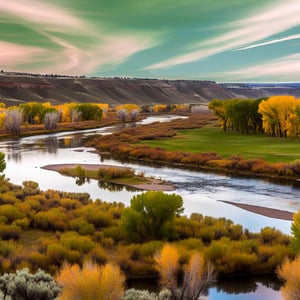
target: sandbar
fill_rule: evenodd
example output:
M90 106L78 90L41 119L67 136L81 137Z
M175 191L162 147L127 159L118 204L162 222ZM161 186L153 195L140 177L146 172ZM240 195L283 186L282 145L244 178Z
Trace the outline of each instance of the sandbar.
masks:
M133 187L137 189L143 190L162 191L174 191L175 187L171 184L158 179L152 178L148 178L147 176L147 182L139 184L125 184L128 186ZM101 168L108 168L112 167L117 168L128 168L126 167L109 165L99 164L50 164L52 165L47 165L40 168L54 171L61 172L59 171L65 168L71 168L69 169L75 168L80 165L83 169L91 171L96 171L100 169Z
M240 208L248 211L254 213L268 217L278 219L292 221L293 219L293 215L294 213L287 211L270 208L260 206L245 204L228 201L220 201L222 202L233 205Z

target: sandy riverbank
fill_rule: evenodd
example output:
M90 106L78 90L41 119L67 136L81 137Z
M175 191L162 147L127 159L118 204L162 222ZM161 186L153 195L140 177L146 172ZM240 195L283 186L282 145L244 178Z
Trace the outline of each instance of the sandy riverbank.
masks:
M142 190L164 191L173 191L176 189L175 188L172 184L166 183L161 180L153 178L144 178L148 181L147 182L139 184L125 184L128 186L134 187L134 188ZM110 167L119 168L125 168L127 167L98 164L55 164L51 165L47 165L40 168L59 172L61 172L59 171L65 168L74 168L80 165L83 169L91 171L96 171L100 169L101 168L112 168Z
M293 213L291 212L281 210L270 208L253 205L238 203L227 201L220 201L235 206L248 211L251 212L265 216L272 218L291 221L293 220Z

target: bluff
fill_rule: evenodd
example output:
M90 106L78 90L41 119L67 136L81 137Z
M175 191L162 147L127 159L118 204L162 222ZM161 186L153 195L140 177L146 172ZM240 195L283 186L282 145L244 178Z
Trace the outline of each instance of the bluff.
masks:
M265 97L276 94L291 94L296 96L300 96L300 87L287 88L285 87L280 88L246 85L233 86L232 84L218 84L212 81L182 80L133 79L123 78L91 78L63 76L19 75L4 72L0 74L0 102L4 102L9 106L31 101L42 102L49 102L53 104L72 102L90 102L107 103L111 105L117 105L127 103L134 103L140 105L167 104L195 103L206 103L213 99L244 98L254 98Z

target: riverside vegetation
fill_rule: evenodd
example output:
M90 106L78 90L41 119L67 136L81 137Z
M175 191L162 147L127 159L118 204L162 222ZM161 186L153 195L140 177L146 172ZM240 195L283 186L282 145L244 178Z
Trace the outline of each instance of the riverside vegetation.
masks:
M0 198L1 202L0 249L1 256L0 263L1 272L14 272L26 267L35 273L39 268L53 275L64 288L71 274L78 274L78 284L87 278L87 274L92 277L102 273L104 287L110 281L110 274L118 274L114 266L120 267L120 281L113 281L116 285L122 283L121 295L124 288L124 278L145 278L163 276L157 265L159 261L156 255L168 245L172 246L173 255L164 255L172 260L165 263L174 271L172 281L163 281L161 286L168 289L171 294L178 293L176 278L184 273L190 261L203 267L189 267L196 272L201 272L204 282L210 282L215 272L220 276L249 276L255 274L273 274L286 257L293 258L300 249L290 247L291 237L271 228L264 228L258 233L252 233L231 221L224 218L215 218L194 214L189 217L183 215L182 200L180 196L161 192L147 192L132 198L130 207L126 208L120 203L106 203L98 199L92 201L87 194L67 193L51 190L41 192L36 182L23 182L23 186L17 186L2 177ZM90 284L86 289L91 289L93 285L89 280ZM157 225L157 230L153 229L153 224ZM116 296L108 299L120 299ZM200 258L194 258L197 253ZM179 299L193 299L184 297Z
M262 135L244 135L239 133L223 132L218 130L215 117L208 115L191 115L188 119L174 120L168 123L160 123L145 125L134 128L128 128L108 136L100 136L88 142L88 146L93 146L101 152L110 152L112 156L122 160L133 159L156 162L163 164L170 164L174 166L191 167L195 169L226 172L231 174L263 177L297 182L300 174L300 164L297 150L299 143L298 139L292 138L285 138L279 141ZM245 156L238 155L240 150ZM244 142L247 146L240 147ZM272 152L276 152L273 158ZM263 156L267 159L260 158Z
M253 233L225 218L214 218L194 213L189 217L183 215L182 198L175 194L165 194L161 192L147 192L133 197L130 206L126 208L122 203L106 203L98 199L94 200L90 199L88 194L68 193L53 190L41 191L37 183L30 181L24 181L22 186L14 185L2 175L0 189L0 213L1 217L0 234L0 267L2 272L17 272L15 276L25 276L29 281L32 276L24 267L34 273L41 269L51 274L62 289L60 299L69 299L72 294L94 295L98 291L100 299L120 299L125 291L125 278L161 278L161 286L166 289L158 295L147 295L153 299L194 299L204 291L218 273L218 277L227 276L248 276L256 274L273 274L286 258L293 259L299 251L300 214L295 214L292 238L272 228L264 228L258 233ZM1 290L9 296L20 290L17 279L12 275L5 273L0 279ZM141 299L146 295L133 290L127 290L123 299ZM4 156L2 154L0 167L1 171L5 170ZM202 284L198 286L185 286L188 282ZM178 276L186 279L179 285ZM115 291L106 298L108 291ZM284 273L280 271L281 276L286 279ZM27 287L23 287L23 291L27 293ZM114 275L115 281L109 280ZM48 290L46 282L44 290ZM99 289L98 283L104 288Z
M194 214L188 217L183 215L182 201L181 196L165 194L161 192L147 192L132 198L130 207L126 208L120 203L106 203L99 199L91 200L88 194L68 193L53 190L41 191L37 183L30 181L24 181L22 186L14 185L2 175L0 187L0 267L2 272L16 272L16 278L21 270L26 278L33 276L28 270L33 273L41 269L51 274L62 289L57 291L62 299L69 299L72 293L69 289L73 284L73 293L89 295L87 299L94 297L96 282L101 283L99 299L120 299L124 294L124 299L145 299L145 294L132 290L124 291L125 278L160 278L163 290L157 295L146 294L149 299L196 299L214 278L216 272L220 276L250 276L256 274L274 274L278 269L278 273L286 282L283 291L286 299L298 299L298 281L297 272L290 272L300 265L296 257L300 250L300 213L295 214L292 229L293 237L288 236L273 228L264 228L258 233L253 233L225 218L215 218ZM298 161L278 165L257 158L249 160L235 155L226 159L215 153L196 153L180 151L176 152L137 144L148 139L166 138L178 135L177 130L196 128L207 126L215 126L215 117L208 115L199 117L195 115L186 120L179 120L165 124L156 124L124 130L111 136L110 141L105 137L98 138L89 143L102 151L109 151L122 157L128 157L215 169L260 173L266 176L277 176L284 178L295 178L298 174ZM0 279L0 289L10 299L18 289L17 282L12 275L4 274ZM190 278L201 279L202 286L185 286L186 282L196 282ZM1 156L0 172L5 170L4 156ZM177 278L185 278L182 286L178 284ZM153 230L153 224L160 224L157 230ZM168 279L164 274L172 274ZM71 273L76 276L71 280ZM25 294L28 288L23 287ZM116 279L112 283L111 276Z

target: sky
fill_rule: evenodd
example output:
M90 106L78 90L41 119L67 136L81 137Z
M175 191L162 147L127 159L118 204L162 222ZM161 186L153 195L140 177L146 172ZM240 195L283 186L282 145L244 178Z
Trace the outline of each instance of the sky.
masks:
M0 0L0 70L48 74L80 75L106 77L131 77L146 78L212 80L218 82L300 82L300 0L123 0Z

